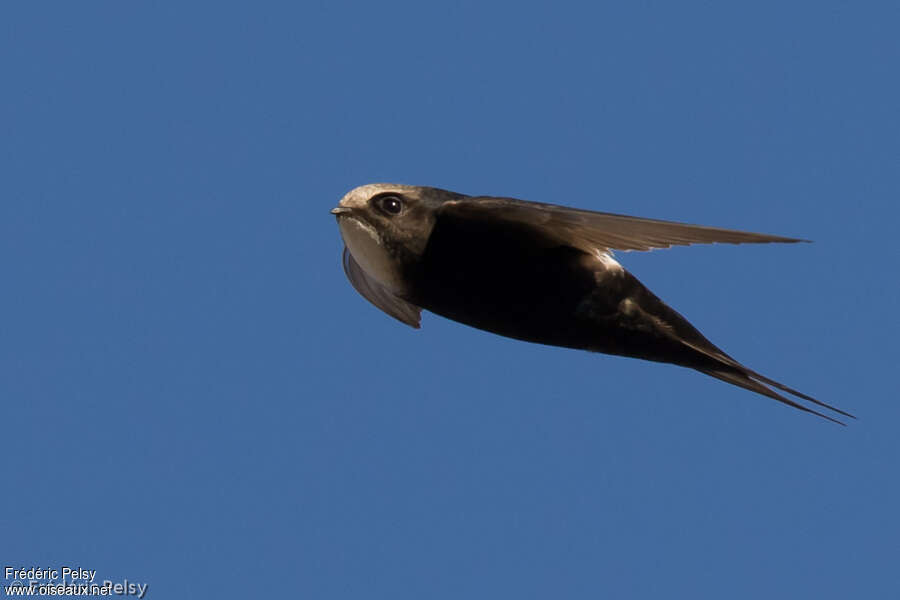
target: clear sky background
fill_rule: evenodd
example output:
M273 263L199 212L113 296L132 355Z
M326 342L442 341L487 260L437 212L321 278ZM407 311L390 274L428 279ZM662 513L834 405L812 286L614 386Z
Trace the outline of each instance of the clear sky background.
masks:
M897 397L900 158L900 11L896 2L373 3L332 1L263 4L82 2L4 4L0 12L0 277L0 390L3 446L0 545L1 566L96 568L98 579L149 583L148 598L862 598L900 598L900 401ZM846 429L685 369L506 340L425 313L419 332L393 321L358 296L341 273L339 233L329 210L353 186L378 181L431 185L471 194L507 195L592 209L811 238L809 245L696 247L617 256L650 288L746 365L859 415Z

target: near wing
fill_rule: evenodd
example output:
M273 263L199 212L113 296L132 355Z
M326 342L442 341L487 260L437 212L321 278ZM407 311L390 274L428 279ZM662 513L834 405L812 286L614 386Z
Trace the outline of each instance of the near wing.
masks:
M589 253L605 249L645 251L656 248L703 243L792 243L809 241L799 239L756 233L739 231L576 209L555 205L531 202L507 198L483 197L470 197L446 202L440 208L440 214L462 219L500 222L527 227L556 243L572 246Z
M420 328L420 308L398 297L365 273L355 260L349 250L345 247L343 251L343 266L345 274L355 289L366 299L385 313L414 328Z

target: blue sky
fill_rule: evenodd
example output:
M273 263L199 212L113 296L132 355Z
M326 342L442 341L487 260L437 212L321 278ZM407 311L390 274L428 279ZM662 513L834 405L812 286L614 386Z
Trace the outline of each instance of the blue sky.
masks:
M666 3L377 3L332 1L270 4L77 2L5 5L0 11L2 201L0 205L0 379L4 450L0 558L4 566L96 568L98 578L149 583L148 598L586 598L884 598L899 595L900 497L897 384L898 299L896 234L900 185L900 10L894 2ZM427 314L417 332L380 313L354 292L340 270L341 241L329 209L353 186L376 181L418 184L814 239L801 246L702 247L617 255L622 263L725 350L753 368L860 416L844 429L685 369L509 341Z

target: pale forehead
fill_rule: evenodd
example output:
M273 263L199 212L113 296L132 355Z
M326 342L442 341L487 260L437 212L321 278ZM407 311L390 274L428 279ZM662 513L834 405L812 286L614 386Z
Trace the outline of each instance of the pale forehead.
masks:
M346 194L339 203L342 205L357 204L361 204L366 202L375 195L387 192L396 192L398 193L411 192L417 189L416 186L398 184L380 183L373 183L360 186L355 188Z

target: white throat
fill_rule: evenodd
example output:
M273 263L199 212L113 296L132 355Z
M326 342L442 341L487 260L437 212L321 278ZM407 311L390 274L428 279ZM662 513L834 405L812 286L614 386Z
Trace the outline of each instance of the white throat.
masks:
M373 227L352 217L341 217L339 223L342 238L356 261L368 275L395 293L400 293L404 288L402 274L398 264L383 245L381 237Z

